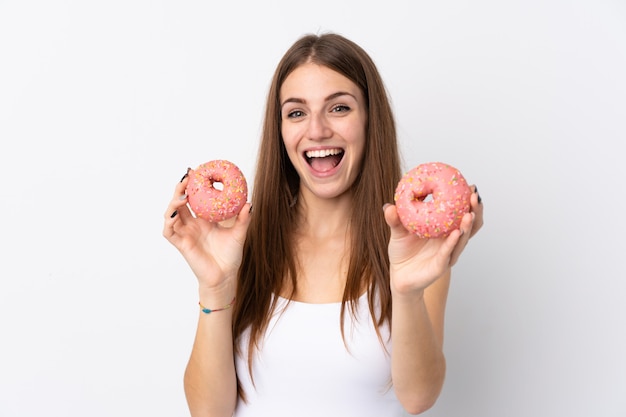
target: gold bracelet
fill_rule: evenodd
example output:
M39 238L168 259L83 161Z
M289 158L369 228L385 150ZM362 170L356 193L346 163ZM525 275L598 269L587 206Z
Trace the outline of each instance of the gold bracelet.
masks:
M232 307L234 303L235 299L234 297L231 302L228 304L220 308L216 309L211 309L204 307L199 301L198 303L200 307L202 312L206 314L211 314L209 313L216 312L226 310Z

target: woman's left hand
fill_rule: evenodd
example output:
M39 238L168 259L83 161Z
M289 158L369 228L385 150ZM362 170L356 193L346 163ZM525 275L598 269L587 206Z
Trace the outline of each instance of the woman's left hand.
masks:
M454 230L449 236L442 238L420 238L404 228L397 214L396 207L392 205L385 205L384 210L385 218L391 229L391 236L389 244L389 250L391 277L391 287L393 292L402 293L421 292L441 276L458 261L459 257L470 239L483 226L483 205L475 186L472 186L471 207L470 212L464 215L459 230Z

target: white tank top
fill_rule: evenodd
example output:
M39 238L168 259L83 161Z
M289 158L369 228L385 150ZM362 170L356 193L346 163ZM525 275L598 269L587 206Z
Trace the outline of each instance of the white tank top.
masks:
M358 302L357 322L353 322L347 310L345 316L345 336L348 348L344 345L339 324L341 303L313 304L292 301L288 305L286 299L279 298L276 312L253 360L253 386L249 374L247 361L248 331L241 338L242 357L236 357L236 370L247 399L247 404L239 399L234 416L239 417L393 417L406 416L391 387L390 355L383 348L376 334L368 308L367 295L362 295ZM387 326L380 329L387 348L390 353L389 330Z

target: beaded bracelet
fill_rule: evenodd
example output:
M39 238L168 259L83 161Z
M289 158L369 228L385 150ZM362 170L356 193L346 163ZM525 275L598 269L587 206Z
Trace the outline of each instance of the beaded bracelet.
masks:
M209 313L216 312L226 310L232 307L234 303L235 299L234 297L231 302L228 304L220 308L216 309L210 309L203 306L200 302L198 303L200 307L202 312L206 314L211 314Z

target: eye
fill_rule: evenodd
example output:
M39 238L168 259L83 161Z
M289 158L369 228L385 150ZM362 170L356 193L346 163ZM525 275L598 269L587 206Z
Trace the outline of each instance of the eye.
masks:
M341 104L334 106L331 110L331 112L336 113L344 113L350 111L351 109L349 106Z
M287 118L292 119L301 117L305 114L300 110L294 110L287 113Z

